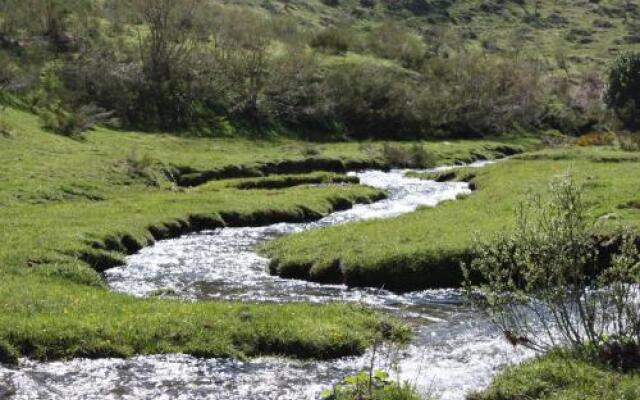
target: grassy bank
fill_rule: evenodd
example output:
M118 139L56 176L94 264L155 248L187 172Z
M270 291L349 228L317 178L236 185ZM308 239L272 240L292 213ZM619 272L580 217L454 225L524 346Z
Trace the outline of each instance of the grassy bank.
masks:
M605 366L592 363L570 354L558 352L554 352L519 365L508 368L495 378L490 387L483 391L468 396L468 400L495 400L518 399L563 400L610 400L635 399L640 398L640 375L636 372L623 373Z
M20 355L41 359L55 359L79 356L94 357L176 352L205 356L251 356L263 354L325 358L362 352L379 335L406 337L406 331L395 322L362 308L338 304L325 306L228 303L215 301L195 303L161 299L138 299L107 291L97 271L122 263L124 256L158 240L197 230L222 226L259 225L282 221L308 221L358 202L369 202L381 197L380 191L358 185L339 173L316 173L282 176L270 175L269 165L317 165L318 158L343 163L375 163L389 166L381 151L382 143L306 143L281 136L254 140L238 138L200 138L118 131L101 128L86 134L83 140L73 140L43 131L36 116L9 108L3 114L9 133L0 138L0 248L0 353L6 362ZM425 148L439 164L499 155L504 144L498 141L462 141L445 143L425 143ZM195 187L181 187L177 177L211 171L237 171L256 170L255 177L210 176ZM315 185L334 182L340 185Z
M458 286L462 278L460 262L467 258L474 230L484 235L509 228L516 205L530 191L544 191L552 177L571 172L585 187L585 193L593 218L608 216L600 228L605 231L616 224L640 225L637 188L640 183L640 176L632 172L640 168L640 156L608 147L598 148L573 148L555 149L526 154L511 160L471 171L462 169L457 179L470 179L469 174L474 174L472 181L477 190L474 194L458 201L444 203L435 208L425 208L413 213L389 220L375 220L327 228L284 237L269 244L265 251L273 258L272 271L283 276L292 276L315 280L345 281L352 285L382 286L398 290L407 290L431 287ZM426 174L425 179L434 179L433 174Z

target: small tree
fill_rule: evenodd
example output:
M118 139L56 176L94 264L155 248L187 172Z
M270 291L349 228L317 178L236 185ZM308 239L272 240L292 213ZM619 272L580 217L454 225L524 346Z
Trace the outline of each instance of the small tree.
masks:
M141 94L141 104L151 105L150 113L158 118L158 121L163 128L173 128L182 127L189 123L193 103L191 90L189 86L191 82L190 59L195 43L192 26L196 14L201 0L192 0L179 2L171 0L136 0L134 6L139 16L149 29L148 35L140 33L140 56L142 61L146 87Z
M627 53L620 56L615 63L609 74L609 80L605 100L608 107L615 112L626 128L633 130L640 129L640 53Z
M640 305L637 300L640 277L640 257L636 247L627 236L623 242L621 254L615 256L611 267L602 272L599 263L598 245L593 233L593 224L589 218L581 190L569 176L553 182L548 200L535 195L521 204L516 215L515 229L510 233L498 235L491 240L475 239L474 252L475 258L469 267L464 267L469 293L477 294L480 289L479 303L486 309L511 342L539 350L545 350L558 345L586 346L594 344L597 348L610 341L640 344ZM485 283L479 288L471 287L471 276Z
M265 14L246 8L237 8L233 7L226 10L216 24L216 59L220 73L226 83L224 90L227 106L234 113L242 115L257 122L260 112L260 102L263 91L268 81L271 64L268 50L273 38L273 27L272 22Z

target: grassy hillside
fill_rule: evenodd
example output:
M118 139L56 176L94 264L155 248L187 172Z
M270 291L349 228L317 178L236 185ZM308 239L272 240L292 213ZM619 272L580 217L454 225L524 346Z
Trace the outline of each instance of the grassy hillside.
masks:
M353 0L269 1L245 0L241 2L226 2L264 8L271 13L289 15L308 25L313 30L331 24L354 23L364 29L377 21L392 19L425 36L427 46L448 47L453 51L460 46L483 50L488 53L518 53L525 56L532 55L543 56L558 68L565 68L557 63L567 63L570 72L587 68L606 69L615 55L622 51L640 48L640 37L637 32L640 14L640 7L635 3L623 0L583 1L561 0L533 0L513 1L491 0L375 0L367 1Z
M326 138L389 138L478 137L492 134L553 129L574 135L618 126L616 118L606 112L603 100L608 72L618 54L640 48L637 32L640 8L626 0L580 1L558 0L419 0L205 1L193 3L116 0L106 3L93 0L53 1L51 7L28 7L26 3L12 0L0 7L1 97L16 96L23 105L39 115L50 130L72 137L96 124L105 123L145 130L188 131L200 135L221 136L247 132L253 136L275 131Z

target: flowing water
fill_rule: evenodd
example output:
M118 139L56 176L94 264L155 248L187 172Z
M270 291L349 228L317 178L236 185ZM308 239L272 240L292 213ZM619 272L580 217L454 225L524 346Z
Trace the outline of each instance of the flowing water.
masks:
M344 301L363 303L395 314L415 326L416 336L411 345L401 350L387 349L375 358L377 366L382 369L397 367L392 376L411 382L424 392L437 395L444 400L462 400L466 392L486 386L494 374L505 366L531 356L528 352L511 348L482 314L463 305L458 290L432 290L402 294L373 289L352 289L338 285L324 285L270 276L267 271L268 260L256 253L256 246L275 237L320 227L366 219L390 217L413 211L420 206L432 206L470 192L468 185L460 182L440 183L404 177L406 171L395 170L390 172L367 171L356 174L364 184L386 190L390 196L385 200L334 213L317 222L301 224L284 223L254 228L223 228L159 242L128 258L127 265L106 272L106 279L112 289L138 296L163 293L183 298L283 302L301 301L318 303ZM269 358L247 361L212 359L206 360L178 354L138 357L131 359L74 360L66 362L40 363L24 360L15 368L0 368L0 398L19 399L245 399L283 400L317 399L321 391L344 377L370 365L372 354L331 361L297 361ZM483 162L471 165L480 168Z

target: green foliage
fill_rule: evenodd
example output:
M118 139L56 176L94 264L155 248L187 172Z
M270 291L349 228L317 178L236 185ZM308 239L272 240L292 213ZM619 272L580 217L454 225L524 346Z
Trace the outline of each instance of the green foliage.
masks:
M609 78L608 87L606 95L606 102L609 108L613 110L623 123L626 128L634 130L640 128L640 53L626 53L619 56L609 74Z
M347 52L354 43L355 37L354 33L347 27L332 27L318 33L311 41L310 45L315 48L339 54Z
M424 168L433 167L436 165L437 159L434 155L428 152L423 145L418 144L414 144L408 147L397 144L387 143L383 143L381 152L383 159L390 165L398 167L411 168Z
M19 354L17 350L11 345L4 340L0 340L0 363L9 364L18 364Z
M11 126L6 120L3 114L2 110L0 110L0 138L9 138L13 136L14 132Z
M58 107L41 110L39 113L45 128L62 135L77 139L81 138L81 134L93 128L100 123L113 122L112 116L113 112L106 112L93 106L83 106L76 110L68 111Z
M611 342L632 341L640 344L639 308L634 299L637 285L640 281L640 255L631 237L625 236L622 242L622 253L613 257L612 265L603 272L598 251L599 247L594 235L595 229L581 190L570 176L552 181L548 197L534 196L518 205L514 231L507 233L500 233L491 239L475 237L472 262L465 272L469 294L473 299L476 294L471 280L485 282L480 288L481 298L478 303L489 311L495 321L511 342L538 350L546 350L559 344L564 344L576 347L594 346L599 347L606 346Z
M627 135L618 135L618 141L621 149L627 151L631 151L635 152L640 151L640 137L636 135L631 134Z
M561 7L546 0L529 4L432 1L344 1L327 4L318 0L293 4L247 0L240 5L219 1L183 1L115 0L104 2L85 0L37 2L9 0L0 7L0 46L7 50L2 66L12 66L10 89L28 98L38 97L40 109L48 109L50 125L61 131L76 131L78 110L90 103L119 119L125 125L142 129L185 130L202 134L223 134L245 126L256 132L284 128L336 137L409 138L443 136L473 136L544 128L577 134L608 126L610 116L602 111L601 67L610 53L627 47L615 40L626 35L626 22L615 20L638 13L619 4L590 3L586 8L561 0ZM589 38L591 44L575 44L563 38ZM546 35L548 29L556 29L558 34Z
M401 384L391 381L388 374L382 371L377 370L369 372L367 371L362 371L355 375L346 377L342 383L336 385L331 389L325 390L321 395L323 399L328 400L418 400L422 399L412 387L406 384Z

